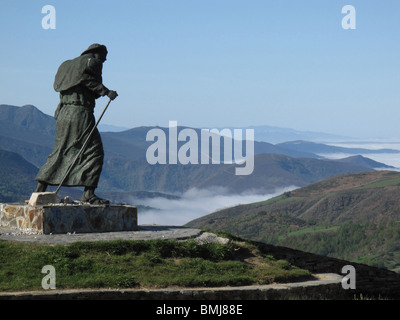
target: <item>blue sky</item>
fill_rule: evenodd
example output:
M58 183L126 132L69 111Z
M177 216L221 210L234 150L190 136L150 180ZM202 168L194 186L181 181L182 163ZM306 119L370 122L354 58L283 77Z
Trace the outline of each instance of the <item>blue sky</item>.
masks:
M22 105L32 104L51 116L58 103L58 95L52 88L55 72L62 61L76 57L92 43L102 43L108 47L109 55L103 69L104 85L119 92L119 97L111 104L101 123L127 127L150 125L168 126L169 120L177 120L178 124L196 127L244 127L254 125L270 125L308 131L319 131L359 137L400 139L400 58L400 0L246 0L150 0L110 1L64 0L30 1L2 0L0 15L0 104ZM342 25L342 7L349 4L356 8L356 30L343 30ZM42 8L46 5L53 5L56 10L56 30L42 29ZM106 98L97 100L96 114L100 113L107 102Z

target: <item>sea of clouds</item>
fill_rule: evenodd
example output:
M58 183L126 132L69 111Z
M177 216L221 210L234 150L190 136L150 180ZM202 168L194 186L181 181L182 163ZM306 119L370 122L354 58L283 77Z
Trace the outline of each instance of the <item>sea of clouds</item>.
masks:
M207 189L199 189L193 188L182 194L179 199L154 198L152 199L135 199L133 203L151 207L156 209L144 210L139 210L138 217L138 224L141 225L149 224L181 226L192 220L219 210L231 207L238 205L264 201L288 191L295 189L295 185L286 188L282 188L273 193L269 194L257 193L257 191L250 191L240 194L232 194L225 188L219 187L215 187Z
M208 189L191 189L180 195L179 199L154 198L152 199L135 199L133 203L148 206L156 209L144 210L140 210L138 217L138 221L139 225L149 224L181 226L192 220L206 215L222 209L232 207L237 205L257 202L266 200L297 188L296 186L287 186L289 187L277 189L275 192L269 194L261 193L253 190L240 194L232 194L226 188L220 187L216 187ZM360 155L396 168L390 170L400 171L400 153L369 153ZM388 143L390 144L377 143L363 144L336 143L331 145L346 147L373 149L373 150L386 148L400 150L400 144ZM353 154L335 153L337 154L321 154L328 159L339 159L355 155Z

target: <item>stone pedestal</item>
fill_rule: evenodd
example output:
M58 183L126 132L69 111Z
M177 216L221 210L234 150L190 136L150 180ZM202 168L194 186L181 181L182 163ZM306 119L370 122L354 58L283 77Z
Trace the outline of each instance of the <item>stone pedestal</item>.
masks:
M122 231L135 231L138 229L137 216L137 207L129 206L112 205L108 206L59 204L53 205L34 206L18 204L0 204L0 227L12 228L45 234L80 233L107 232Z

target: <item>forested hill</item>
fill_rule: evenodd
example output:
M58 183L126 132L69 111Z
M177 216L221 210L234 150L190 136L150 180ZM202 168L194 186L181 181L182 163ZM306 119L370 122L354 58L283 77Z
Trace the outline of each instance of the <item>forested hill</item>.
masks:
M189 222L187 226L216 230L223 230L243 237L310 252L373 265L395 269L400 267L400 173L392 171L377 171L364 173L345 175L327 179L287 193L263 202L239 206L222 210Z

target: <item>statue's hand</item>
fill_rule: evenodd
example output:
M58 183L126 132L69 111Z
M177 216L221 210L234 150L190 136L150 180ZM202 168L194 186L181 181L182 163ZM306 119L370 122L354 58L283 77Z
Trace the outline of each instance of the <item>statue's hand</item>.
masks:
M110 90L109 91L107 95L111 100L114 100L118 95L116 91Z

